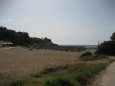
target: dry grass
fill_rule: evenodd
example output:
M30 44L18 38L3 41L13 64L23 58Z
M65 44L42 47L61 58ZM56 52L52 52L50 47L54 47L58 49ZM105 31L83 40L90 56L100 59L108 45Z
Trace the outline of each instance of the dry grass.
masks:
M17 48L0 48L0 86L2 85L3 86L4 83L14 79L18 79L25 76L29 76L28 75L38 71L40 71L45 68L48 67L53 67L66 64L71 63L76 63L74 62L78 61L78 57L82 54L79 52L70 52L58 51L42 50L37 50L29 51L29 49L20 47L15 47Z

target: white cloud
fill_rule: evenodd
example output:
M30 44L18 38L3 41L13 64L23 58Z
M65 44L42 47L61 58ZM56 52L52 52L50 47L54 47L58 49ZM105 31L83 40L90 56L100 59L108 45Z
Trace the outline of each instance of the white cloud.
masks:
M0 19L0 23L9 23L14 21L14 19L12 18L8 18L10 19Z

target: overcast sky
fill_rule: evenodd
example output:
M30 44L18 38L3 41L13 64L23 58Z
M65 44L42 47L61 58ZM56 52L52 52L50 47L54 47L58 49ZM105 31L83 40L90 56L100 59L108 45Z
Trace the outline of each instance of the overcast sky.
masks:
M0 0L0 26L3 26L9 28L7 29L12 29L18 31L23 31L28 32L31 37L40 37L38 38L46 37L51 38L54 43L61 44L75 44L73 45L82 44L96 44L99 42L97 41L102 42L108 40L113 32L115 32L115 0Z

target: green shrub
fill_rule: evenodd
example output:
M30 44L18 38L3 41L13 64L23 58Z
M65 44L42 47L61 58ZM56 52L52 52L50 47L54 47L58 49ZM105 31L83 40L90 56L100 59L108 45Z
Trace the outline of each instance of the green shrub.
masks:
M86 52L82 54L79 59L82 60L87 61L91 59L92 57L92 53L90 52Z
M54 78L47 80L41 83L41 86L81 86L75 79L68 77L54 77Z
M79 86L86 85L91 78L96 74L97 74L101 71L106 68L106 66L110 63L91 63L93 64L85 63L86 64L82 63L78 63L80 64L76 64L72 65L74 64L67 66L60 66L55 68L57 69L53 68L54 72L55 70L55 72L61 69L61 70L63 69L67 69L67 71L69 71L67 75L67 73L63 74L60 74L63 76L59 76L58 74L54 76L53 74L54 77L44 81L40 84L40 86ZM39 83L38 81L38 83L34 81L34 82L30 80L25 80L21 81L23 80L19 80L14 82L9 86L32 86L36 85L35 86L39 85ZM53 69L51 67L49 70L48 68L48 71ZM50 75L49 73L51 72L47 73ZM111 60L110 62L112 62Z
M92 53L90 52L85 52L87 53L83 53L79 58L79 59L84 61L95 60L106 58L109 58L107 56L103 55L92 55Z
M92 56L92 53L90 52L86 52L84 53L79 57L89 56Z
M85 75L87 74L79 73L78 73L76 77L75 75L75 78L80 84L85 85L88 83L86 82L90 79Z

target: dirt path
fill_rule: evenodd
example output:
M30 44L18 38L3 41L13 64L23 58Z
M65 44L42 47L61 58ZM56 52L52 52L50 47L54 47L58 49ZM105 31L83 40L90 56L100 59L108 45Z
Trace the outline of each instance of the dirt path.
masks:
M113 63L104 71L99 75L94 78L96 78L92 85L89 86L115 86L115 62Z

